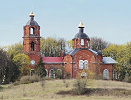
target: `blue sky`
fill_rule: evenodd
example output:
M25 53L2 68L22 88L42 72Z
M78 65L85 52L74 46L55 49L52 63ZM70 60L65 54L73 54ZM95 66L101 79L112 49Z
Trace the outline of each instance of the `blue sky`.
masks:
M124 44L130 41L131 41L131 0L0 0L0 36L1 34L0 42L0 46L8 45L20 42L22 42L23 31L23 27L27 22L30 18L29 19L29 14L32 10L35 14L35 19L39 24L41 28L41 36L46 38L49 37L66 38L64 39L69 40L73 38L78 31L78 25L82 18L82 21L85 26L85 33L87 33L89 37L100 37L104 39L106 41L117 44Z

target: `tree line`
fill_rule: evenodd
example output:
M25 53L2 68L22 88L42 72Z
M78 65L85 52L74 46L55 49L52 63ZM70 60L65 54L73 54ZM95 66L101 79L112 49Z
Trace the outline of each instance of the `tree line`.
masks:
M23 47L22 43L16 43L16 44L5 46L1 48L0 53L0 63L1 61L0 68L0 83L4 82L3 81L3 79L5 83L13 82L19 79L21 76L30 74L30 70L29 66L30 62L29 57L23 53ZM131 42L121 45L112 44L106 41L101 38L96 37L92 37L90 43L90 49L97 51L101 50L103 54L104 57L111 57L119 63L117 64L119 80L123 81L122 80L125 78L126 75L131 76ZM73 41L71 40L67 41L62 38L58 38L60 39L50 37L46 38L46 39L42 37L40 41L41 43L40 48L41 46L41 50L42 56L48 57L46 56L53 57L61 56L61 51L68 51L67 48L70 49L74 48L73 47ZM35 67L38 68L38 66L43 66L45 66L40 63ZM40 69L36 69L37 71ZM45 71L43 70L42 70L43 72ZM43 67L39 67L41 68Z

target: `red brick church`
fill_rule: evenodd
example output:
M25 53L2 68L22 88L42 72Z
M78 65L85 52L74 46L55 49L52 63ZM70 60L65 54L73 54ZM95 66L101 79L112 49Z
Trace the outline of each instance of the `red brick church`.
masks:
M115 65L118 63L110 57L102 57L102 53L101 51L97 52L90 49L90 40L89 36L85 33L84 34L84 29L85 27L81 21L78 27L79 28L79 32L74 36L73 41L73 49L68 52L63 52L61 56L62 57L42 57L43 61L44 65L45 63L45 68L47 73L47 77L51 78L55 78L56 77L55 72L57 71L61 73L63 73L62 68L64 68L64 74L68 74L69 76L69 78L76 78L79 72L80 75L81 74L82 77L88 75L88 73L85 73L84 70L88 69L95 73L96 76L102 75L103 79L116 79L117 77L117 71ZM37 63L39 60L41 56L40 47L40 27L38 23L34 20L34 16L35 16L32 11L29 16L30 16L30 20L28 21L24 27L23 46L23 50L25 54L29 56L30 60L30 63L31 71L33 71L34 67Z

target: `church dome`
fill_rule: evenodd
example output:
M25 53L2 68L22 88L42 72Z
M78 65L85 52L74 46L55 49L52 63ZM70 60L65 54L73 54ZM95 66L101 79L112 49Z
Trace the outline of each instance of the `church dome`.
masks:
M85 33L84 32L84 27L85 27L81 21L79 25L78 24L79 31L80 32L76 34L74 38L76 39L80 38L78 39L86 39L90 40L89 36Z
M84 33L77 33L74 38L76 39L80 38L78 39L89 39L88 35Z
M40 26L38 24L34 19L35 14L32 12L29 14L30 20L25 24L29 26L33 25L36 26Z
M31 26L29 25L39 26L37 22L33 20L29 20L26 24L27 25Z

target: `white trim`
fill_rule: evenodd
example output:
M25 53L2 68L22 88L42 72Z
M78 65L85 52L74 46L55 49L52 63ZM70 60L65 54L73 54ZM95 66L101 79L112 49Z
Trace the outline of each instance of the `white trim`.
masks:
M81 39L81 44L83 47L84 43L84 39Z
M108 69L105 69L103 72L103 79L109 79L109 73Z
M50 69L49 74L50 79L51 78L55 78L54 69ZM53 70L53 73L50 72Z
M34 34L34 28L32 26L30 29L30 34Z
M46 77L48 77L48 70L46 69L45 68L46 72Z
M83 60L79 60L79 69L83 69Z
M81 77L84 77L88 75L84 72L82 72L81 75Z
M84 69L88 69L88 60L84 60Z

